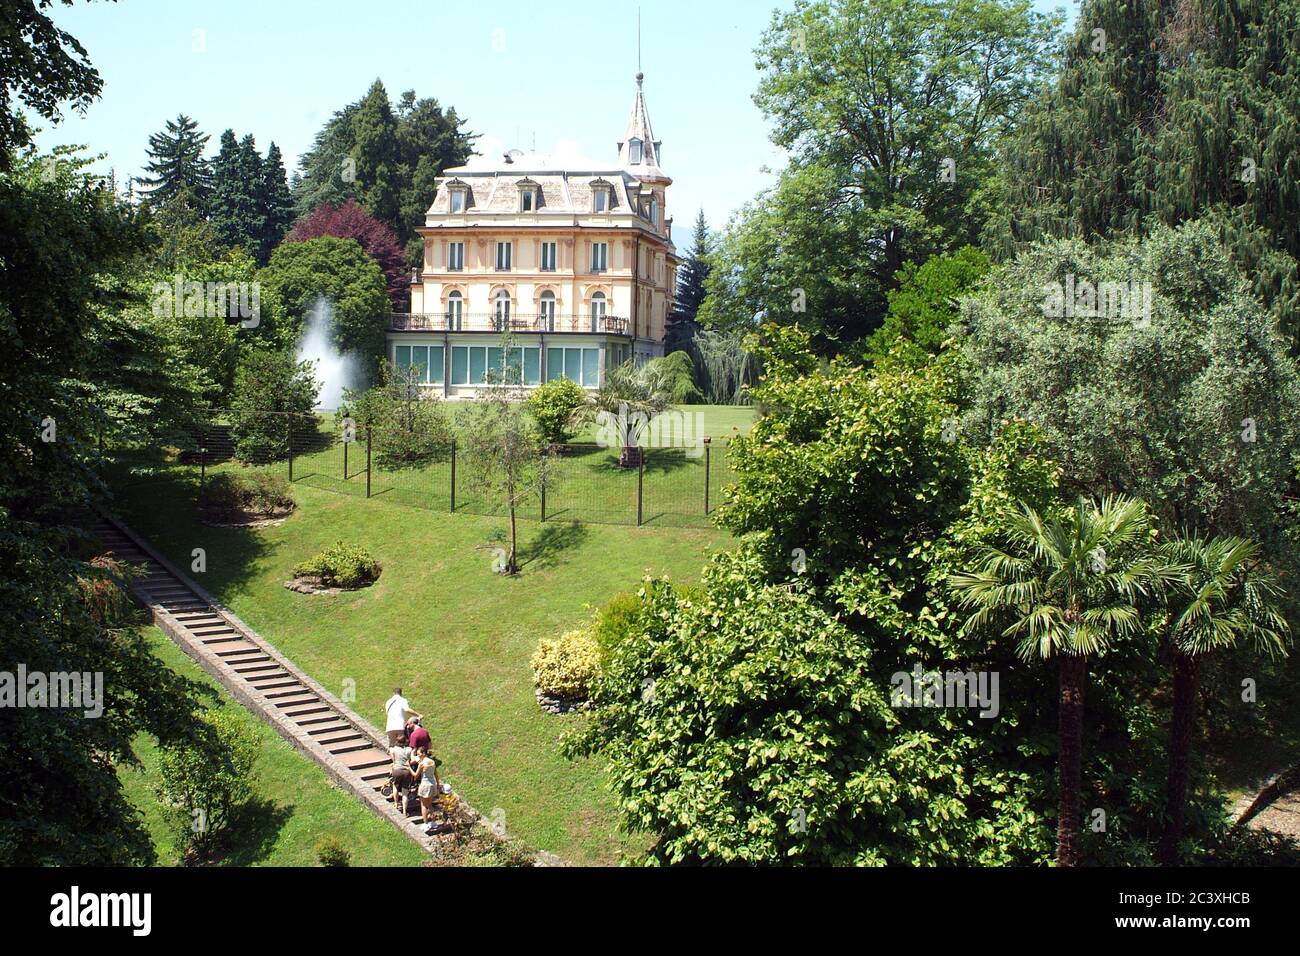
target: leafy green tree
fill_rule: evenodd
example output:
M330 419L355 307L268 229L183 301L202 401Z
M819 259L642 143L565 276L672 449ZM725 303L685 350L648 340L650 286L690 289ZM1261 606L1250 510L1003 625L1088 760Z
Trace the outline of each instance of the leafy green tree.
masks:
M220 243L211 224L197 207L191 194L184 192L157 206L146 206L140 210L141 220L151 241L152 249L149 257L152 266L165 273L173 273L195 264L213 261L219 257Z
M197 705L197 686L175 675L154 656L140 631L99 621L78 581L104 577L89 561L95 550L83 531L93 519L85 505L100 498L93 438L100 420L91 392L116 362L92 336L108 308L132 301L132 289L104 277L126 272L144 246L136 221L108 184L62 152L52 158L4 151L0 166L0 288L0 429L8 437L0 446L0 614L0 663L24 662L30 672L103 674L103 714L87 717L95 708L35 707L9 711L0 725L0 747L7 772L0 774L0 861L5 865L125 865L151 862L155 855L141 819L122 791L116 768L135 763L134 740L143 732L167 743L183 737ZM63 99L85 100L99 90L84 71L67 72L56 62L45 77L39 64L51 60L52 28L43 16L35 34L14 35L0 29L4 84L21 83L24 102L52 112ZM10 116L2 136L14 135ZM57 43L75 44L59 32Z
M777 185L745 210L714 261L703 325L747 325L758 312L770 321L811 323L819 349L833 352L878 327L901 265L975 241L985 214L985 191L998 176L997 151L1044 67L1059 18L1035 13L1028 0L798 0L792 10L775 14L758 50L759 88L754 100L773 123L772 141L792 156Z
M551 444L564 444L572 439L575 414L587 403L587 392L571 379L560 377L543 383L533 390L526 401L545 440Z
M680 590L658 580L644 583L637 614L626 614L617 636L606 636L591 725L567 746L606 756L625 826L652 833L651 862L846 864L1031 863L1051 856L1044 811L1050 771L1040 730L1051 702L1012 655L987 643L961 640L943 583L956 555L981 535L984 509L997 507L1007 493L1033 495L1051 475L1031 442L1017 442L988 455L942 439L953 387L939 366L878 374L841 360L823 367L797 329L768 329L761 357L767 373L755 391L765 410L750 435L733 440L730 456L738 477L720 512L722 523L740 538L738 547L710 562L699 589ZM995 721L966 710L894 706L890 685L918 665L1002 672L1002 712ZM967 451L989 467L989 480L968 496Z
M313 413L320 387L311 362L298 362L285 350L250 351L242 357L236 372L232 410L231 436L237 458L251 464L262 464L287 458L290 452L290 430Z
M268 266L258 274L264 290L269 291L282 309L277 334L286 347L298 340L308 315L324 298L333 309L332 340L340 351L357 355L366 377L377 377L385 343L385 323L390 307L383 273L378 265L354 239L323 237L305 241L281 244L274 252Z
M102 91L102 79L87 58L86 50L72 35L58 28L43 10L50 6L50 0L43 0L40 4L21 3L7 6L5 27L0 32L0 172L10 170L14 151L30 144L32 133L21 110L15 107L14 98L52 123L61 118L60 109L65 102L73 109L83 114Z
M703 404L703 395L695 383L695 370L689 353L685 351L677 351L651 360L646 364L653 367L655 373L665 381L670 402L674 405L681 404Z
M985 546L974 571L955 574L949 580L963 607L974 610L964 627L977 634L1005 616L1011 619L1001 635L1019 641L1019 652L1025 660L1056 661L1059 680L1059 802L1057 816L1057 864L1076 867L1080 862L1078 839L1083 820L1080 802L1085 694L1089 658L1104 653L1113 642L1139 634L1142 617L1137 602L1152 593L1171 572L1143 546L1152 528L1144 503L1130 499L1108 498L1098 502L1080 502L1060 516L1044 518L1028 506L1007 514L1000 532L1006 544Z
M1295 156L1300 153L1300 100L1293 94L1300 75L1291 40L1300 29L1300 5L1291 0L1260 0L1246 4L1218 1L1131 4L1125 0L1085 0L1063 50L1056 77L1024 114L1021 133L1007 148L1007 195L988 229L988 242L1006 250L1040 237L1108 238L1121 231L1144 231L1199 218L1212 222L1259 299L1272 310L1294 345L1300 336L1300 239L1294 225L1300 213L1300 178L1295 175Z
M253 795L252 773L262 746L257 733L230 706L205 711L196 723L194 736L161 748L158 767L159 777L155 790L164 807L176 845L186 861L200 861L211 857Z
M500 338L501 366L488 370L486 377L488 388L480 389L471 403L461 431L460 443L476 485L502 503L509 516L509 551L496 569L502 574L513 576L519 572L517 537L517 516L519 508L527 501L539 496L548 479L551 460L547 443L528 409L521 368L514 358L519 351L508 331Z
M462 165L470 157L474 136L462 130L464 123L452 108L444 111L434 98L417 98L414 90L403 93L395 107L389 106L381 84L377 80L365 97L335 113L317 135L312 148L301 158L302 177L293 190L297 218L305 218L325 202L339 208L350 198L362 203L369 212L394 231L406 246L410 263L419 263L423 247L413 230L422 223L436 191L436 178L448 167ZM381 178L376 173L381 165L386 171Z
M1173 658L1173 708L1170 726L1169 766L1164 830L1160 844L1160 861L1170 866L1179 863L1179 843L1184 832L1193 735L1195 730L1200 663L1206 655L1233 648L1242 641L1251 641L1257 650L1271 657L1282 654L1289 639L1289 625L1274 604L1282 592L1276 579L1262 564L1261 548L1255 541L1231 536L1206 539L1194 533L1168 542L1162 551L1171 565L1186 572L1169 587L1169 643Z
M340 419L351 413L357 429L370 428L375 462L380 467L393 469L416 466L447 457L454 437L451 419L442 402L422 386L424 371L414 366L398 366L386 361L381 366L380 385L359 395L349 391L345 397L348 404L335 416Z
M210 166L203 155L209 136L200 132L197 122L181 113L175 120L167 120L164 131L150 135L147 153L150 159L145 168L150 175L141 178L137 181L148 189L147 198L151 204L163 204L185 192L197 209L206 213L212 187Z
M1025 417L1042 426L1052 455L1063 465L1065 487L1073 494L1121 494L1146 500L1166 527L1195 527L1204 533L1249 535L1275 554L1284 498L1294 478L1293 450L1300 445L1300 380L1275 319L1261 308L1208 224L1187 224L1177 229L1158 227L1149 236L1090 246L1073 239L1037 245L1014 260L971 302L965 317L971 328L962 348L972 373L969 425L979 435L994 435L1005 417ZM1120 297L1102 294L1105 285L1128 294L1128 312L1115 307ZM1066 309L1060 295L1072 284L1076 292L1073 311ZM1091 307L1082 291L1085 281L1098 290Z
M919 362L939 352L950 339L953 325L960 319L959 297L972 291L976 284L992 268L987 255L975 247L965 246L955 252L934 256L919 267L913 262L906 263L899 272L899 286L888 293L888 310L883 325L870 336L865 344L866 355L878 362L898 348Z

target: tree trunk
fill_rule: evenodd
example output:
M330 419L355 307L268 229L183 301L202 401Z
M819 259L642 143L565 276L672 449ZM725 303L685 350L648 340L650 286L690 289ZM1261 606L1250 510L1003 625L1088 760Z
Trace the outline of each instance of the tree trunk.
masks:
M1181 838L1185 822L1187 793L1190 771L1190 757L1196 713L1196 698L1199 663L1196 657L1175 651L1173 664L1174 684L1173 712L1171 720L1165 825L1158 852L1158 858L1162 864L1172 866L1178 863L1178 843Z
M1083 656L1063 654L1059 660L1059 706L1058 723L1059 745L1059 792L1057 846L1057 865L1063 867L1073 867L1079 864L1078 841L1082 818L1080 807L1084 700L1084 693L1087 675L1087 661Z
M516 508L512 501L510 508L510 550L506 570L506 574L513 575L518 572L517 560L517 531Z

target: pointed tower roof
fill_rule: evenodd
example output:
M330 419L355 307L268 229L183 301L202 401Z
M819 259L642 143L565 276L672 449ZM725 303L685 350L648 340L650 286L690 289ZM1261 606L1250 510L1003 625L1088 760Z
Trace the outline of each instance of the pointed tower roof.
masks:
M618 145L620 164L642 178L667 178L659 167L659 157L661 142L655 139L647 111L642 87L644 74L639 71L636 75L637 89L623 139Z

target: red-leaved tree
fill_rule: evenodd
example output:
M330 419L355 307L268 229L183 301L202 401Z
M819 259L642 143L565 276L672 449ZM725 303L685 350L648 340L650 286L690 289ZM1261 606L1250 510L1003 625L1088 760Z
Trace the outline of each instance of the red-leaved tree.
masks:
M284 242L299 242L326 236L355 239L378 264L386 277L387 290L395 311L404 311L409 305L409 278L406 272L404 252L393 230L373 217L352 199L347 199L341 206L323 203L308 216L298 220L285 238Z

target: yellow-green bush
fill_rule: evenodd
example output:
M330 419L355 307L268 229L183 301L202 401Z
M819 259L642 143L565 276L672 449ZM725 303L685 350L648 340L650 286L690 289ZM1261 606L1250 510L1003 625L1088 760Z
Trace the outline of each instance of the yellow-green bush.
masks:
M554 639L542 639L531 661L537 687L547 695L565 699L586 700L599 673L600 665L599 647L593 635L588 630L574 630Z

